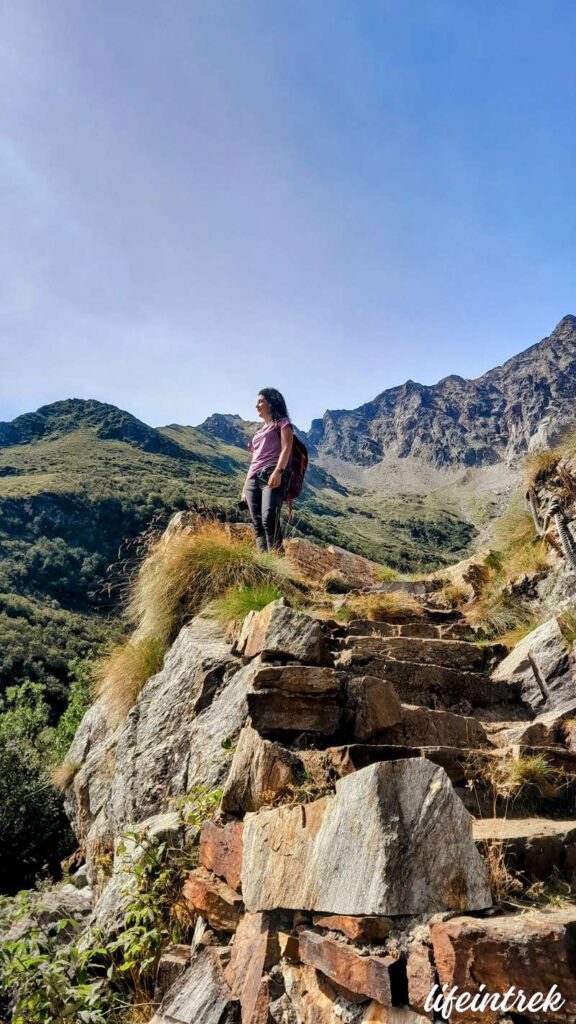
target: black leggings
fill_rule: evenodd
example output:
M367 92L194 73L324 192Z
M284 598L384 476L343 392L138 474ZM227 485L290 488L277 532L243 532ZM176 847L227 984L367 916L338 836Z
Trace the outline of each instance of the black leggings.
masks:
M258 551L276 550L281 548L283 539L280 521L280 510L286 495L288 479L288 470L283 470L281 476L281 483L277 488L271 489L267 484L267 480L275 467L267 467L255 476L249 478L246 483L245 492L251 518L255 531Z

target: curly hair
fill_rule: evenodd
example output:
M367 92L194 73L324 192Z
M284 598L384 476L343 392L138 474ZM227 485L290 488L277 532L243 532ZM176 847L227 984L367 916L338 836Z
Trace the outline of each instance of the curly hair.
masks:
M259 393L269 404L273 421L277 421L285 417L289 419L289 416L285 400L281 393L275 388L260 389Z

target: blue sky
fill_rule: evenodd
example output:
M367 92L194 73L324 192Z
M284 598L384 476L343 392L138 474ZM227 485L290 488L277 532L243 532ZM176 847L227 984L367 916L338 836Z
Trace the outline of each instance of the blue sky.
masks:
M107 0L1 0L0 19L0 420L64 397L94 397L128 409L150 423L197 423L214 410L252 416L257 388L274 385L285 392L294 420L304 427L327 408L353 407L410 378L430 384L450 373L475 377L546 335L564 314L576 311L576 134L575 3L571 0Z

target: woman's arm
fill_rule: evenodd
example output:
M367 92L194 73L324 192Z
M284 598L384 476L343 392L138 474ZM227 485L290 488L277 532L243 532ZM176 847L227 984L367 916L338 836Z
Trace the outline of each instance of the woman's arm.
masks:
M281 482L281 471L286 468L289 462L292 450L294 433L292 428L289 424L281 428L281 449L277 464L274 470L268 480L268 486L273 489L279 486Z

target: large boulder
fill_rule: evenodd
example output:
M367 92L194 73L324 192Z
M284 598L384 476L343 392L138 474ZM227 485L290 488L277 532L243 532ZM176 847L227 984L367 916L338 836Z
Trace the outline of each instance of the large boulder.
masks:
M168 799L182 797L198 784L210 788L222 782L228 766L228 755L221 741L239 732L247 717L246 697L251 670L232 655L220 624L210 620L197 618L183 628L165 659L163 669L145 683L126 719L114 730L107 725L104 700L99 700L85 715L66 758L76 771L65 795L65 806L86 858L89 880L98 894L107 880L102 866L113 853L114 842L119 833L145 818L166 811Z
M326 797L307 805L279 808L248 815L245 821L242 884L246 908L251 912L279 908L299 909L346 915L406 915L448 910L476 910L491 906L487 869L472 840L470 816L455 793L444 770L419 757L374 764L337 781L335 796Z
M323 581L327 574L338 573L341 580L349 587L359 588L373 585L378 582L381 572L381 567L365 558L333 545L322 547L300 537L284 542L286 558L306 580Z
M569 659L569 653L557 619L552 618L522 639L492 673L492 679L496 682L503 682L519 686L522 698L536 713L545 712L576 698L576 684L573 671Z
M0 921L0 939L2 943L17 941L34 928L38 928L56 944L61 945L71 941L86 923L91 911L90 891L86 888L79 890L69 883L43 891L26 893L27 901L25 908L20 906L20 896L8 902ZM63 928L60 923L65 919L67 926Z

